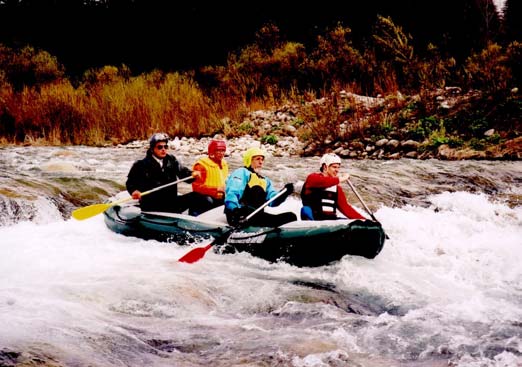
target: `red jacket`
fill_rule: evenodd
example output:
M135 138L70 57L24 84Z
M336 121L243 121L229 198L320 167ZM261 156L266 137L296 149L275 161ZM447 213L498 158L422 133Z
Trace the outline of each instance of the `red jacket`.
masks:
M321 173L311 173L307 178L303 187L302 195L308 195L311 193L311 189L325 189L332 186L337 185L337 202L338 210L349 219L367 219L356 211L347 201L346 197L342 188L338 177L334 177L326 176Z

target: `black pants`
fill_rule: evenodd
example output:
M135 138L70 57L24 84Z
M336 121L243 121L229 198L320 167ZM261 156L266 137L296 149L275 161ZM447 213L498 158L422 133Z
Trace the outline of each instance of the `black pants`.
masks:
M219 200L207 195L203 195L199 193L193 192L192 193L191 201L189 209L189 215L193 216L197 216L209 210L224 204L224 199Z
M278 214L270 214L263 211L252 217L248 224L259 226L277 227L290 222L297 220L297 216L292 212L286 212Z
M288 212L277 214L271 214L261 211L250 219L246 225L247 226L251 225L255 226L268 227L278 227L286 223L292 222L297 220L297 216L292 212ZM237 225L233 216L231 212L225 212L227 216L227 220L229 224L233 226Z
M188 209L193 200L193 191L183 195L177 195L175 198L171 196L163 195L158 195L154 196L151 194L147 197L143 197L143 198L140 204L142 211L155 211L164 212L181 213Z

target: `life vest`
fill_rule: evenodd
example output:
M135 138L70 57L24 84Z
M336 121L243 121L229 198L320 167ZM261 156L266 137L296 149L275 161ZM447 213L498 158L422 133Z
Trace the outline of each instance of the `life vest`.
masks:
M198 161L206 170L206 177L204 185L213 188L224 187L226 178L228 175L228 165L226 161L222 159L222 167L211 159L206 156Z
M241 199L241 203L246 206L254 207L256 208L262 205L266 200L266 191L267 183L265 178L261 176L254 172L251 172L250 176L242 196Z
M315 220L335 219L338 205L337 200L338 196L337 189L337 185L336 185L323 189L308 189L309 193L306 194L302 193L302 197L303 205L311 207L313 215ZM304 187L303 190L304 193Z

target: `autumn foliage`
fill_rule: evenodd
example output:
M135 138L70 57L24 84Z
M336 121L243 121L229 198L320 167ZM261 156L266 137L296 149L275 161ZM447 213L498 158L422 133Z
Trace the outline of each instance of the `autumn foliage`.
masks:
M365 47L357 47L352 38L350 28L339 24L318 36L314 47L284 39L277 26L268 23L257 32L255 42L230 55L225 65L208 66L195 71L166 73L158 70L136 76L124 65L87 70L79 80L70 80L57 59L44 50L27 47L15 49L0 45L0 142L4 144L101 145L123 143L137 139L145 139L155 131L164 131L173 136L201 136L222 133L228 136L240 135L239 125L249 111L289 104L302 105L301 114L295 118L301 139L322 140L333 134L345 139L377 138L390 130L402 129L425 140L436 133L435 137L450 140L481 126L480 131L494 127L498 130L510 130L499 138L520 134L518 125L508 118L504 127L500 118L483 122L480 117L445 116L433 126L425 122L438 113L430 98L432 91L447 87L456 87L464 91L480 90L482 98L493 108L508 107L511 118L522 112L522 101L514 91L522 82L522 44L514 40L505 46L491 41L462 61L441 52L436 45L429 43L421 50L414 47L412 37L388 17L378 17ZM342 91L385 98L388 103L366 120L355 104L339 106L336 97ZM338 126L345 120L351 126L341 134ZM319 106L310 103L322 96L327 103ZM470 109L480 105L476 100ZM466 121L467 129L462 127L462 121Z

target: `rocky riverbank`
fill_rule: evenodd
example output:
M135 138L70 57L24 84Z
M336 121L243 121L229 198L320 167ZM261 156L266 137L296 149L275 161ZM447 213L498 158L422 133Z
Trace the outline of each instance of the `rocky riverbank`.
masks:
M469 142L455 147L450 143L445 143L443 139L450 140L441 127L440 140L436 146L427 138L415 140L409 137L408 129L394 127L388 124L386 132L360 134L355 138L347 138L354 135L349 132L362 126L372 126L367 122L372 120L374 125L381 124L382 112L387 110L402 114L406 107L398 108L397 106L413 105L420 97L415 96L406 98L398 93L390 103L390 99L368 97L342 91L333 101L324 98L300 105L287 105L271 110L260 110L249 113L240 122L226 118L221 121L225 134L217 134L215 138L227 138L228 155L241 155L244 150L251 146L260 146L272 156L318 156L329 150L346 159L398 159L402 158L419 159L462 160L466 159L487 160L522 160L522 136L490 128L472 139L488 143L479 145L481 149L473 149ZM446 88L437 91L430 96L437 111L444 110L445 115L455 115L461 108L468 108L472 100L477 104L481 97L479 92L469 92L463 95L458 88ZM200 138L177 137L171 143L180 153L198 155L205 154L210 137ZM329 130L322 124L312 124L307 121L305 109L315 108L314 113L328 113L335 109L334 113L327 118L335 118L335 125L325 120L333 129ZM423 117L408 116L411 125L419 124ZM147 142L126 143L126 147L137 147L146 146ZM346 110L357 111L346 117ZM322 129L318 134L314 134L314 129ZM309 138L311 133L315 136L315 140ZM434 119L445 119L438 116Z
M326 151L332 151L343 158L356 159L398 159L402 158L454 160L469 159L498 160L518 160L522 158L522 137L511 134L511 138L499 139L497 143L491 143L493 137L507 134L492 128L485 131L474 140L489 142L479 150L471 148L468 143L458 147L452 147L445 142L433 147L428 139L415 140L408 137L407 129L389 126L386 134L378 138L367 133L370 137L351 139L345 137L350 135L350 131L368 125L368 121L382 121L382 111L396 111L393 113L403 113L398 105L411 105L419 100L420 96L405 97L398 93L394 98L368 97L342 91L339 95L330 100L323 98L307 104L316 106L332 104L338 111L334 118L338 119L338 125L334 127L335 131L322 132L322 140L305 143L296 138L303 135L303 110L306 106L289 105L270 111L256 111L249 114L239 125L243 129L247 128L251 135L247 137L260 141L265 140L274 144L264 144L265 149L279 155L289 154L303 156L311 156L320 155ZM429 96L437 111L443 111L442 115L454 115L473 101L477 103L483 97L479 92L473 91L463 94L459 88L445 88L434 92ZM349 116L343 113L347 110L355 111ZM225 127L232 121L224 121ZM321 112L330 112L328 107ZM512 92L518 94L518 90Z
M403 141L392 139L381 139L376 144L360 145L350 145L346 147L342 143L334 145L333 151L343 158L350 159L398 159L402 158L419 159L461 160L466 159L493 160L522 160L522 136L484 151L477 151L469 148L463 149L451 148L446 144L439 147L436 153L430 152L418 152L419 143L411 140ZM248 135L242 137L227 139L227 156L241 156L246 149L253 146L259 146L273 157L308 156L321 154L312 150L304 143L300 141L297 137L285 136L278 137L277 143L273 144L266 143L262 144L258 138ZM181 139L176 137L169 145L175 149L176 154L191 155L197 156L206 154L208 144L212 138L203 138L199 139L182 137ZM137 141L121 146L127 148L141 148L145 149L148 145L148 141ZM224 138L218 134L215 138Z

